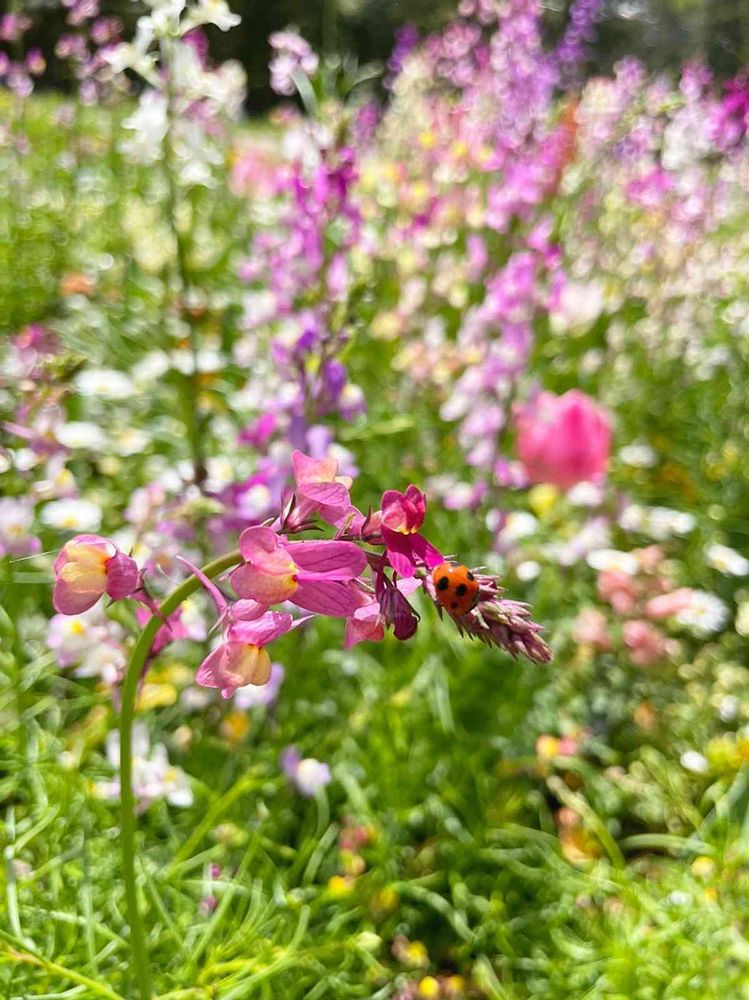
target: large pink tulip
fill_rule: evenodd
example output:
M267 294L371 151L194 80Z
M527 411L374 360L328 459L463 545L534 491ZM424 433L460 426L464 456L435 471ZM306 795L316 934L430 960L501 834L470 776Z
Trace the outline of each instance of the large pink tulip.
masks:
M577 390L571 390L561 396L546 392L541 393L534 402L523 407L516 415L518 455L530 480L536 483L550 483L565 491L580 482L601 480L605 474L611 447L611 428L607 415L590 397Z

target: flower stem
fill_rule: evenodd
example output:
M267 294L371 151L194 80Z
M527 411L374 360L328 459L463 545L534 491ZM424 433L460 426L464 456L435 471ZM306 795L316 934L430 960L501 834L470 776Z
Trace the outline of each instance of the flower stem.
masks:
M132 735L138 685L144 669L156 634L165 619L179 607L181 603L199 588L200 583L196 576L190 576L166 597L159 607L159 613L152 616L144 628L131 654L123 687L120 720L120 760L121 836L123 873L134 970L138 985L140 1000L152 1000L151 974L144 923L139 909L135 866L136 844L136 806L132 781ZM241 555L237 549L206 565L201 571L210 579L241 562Z

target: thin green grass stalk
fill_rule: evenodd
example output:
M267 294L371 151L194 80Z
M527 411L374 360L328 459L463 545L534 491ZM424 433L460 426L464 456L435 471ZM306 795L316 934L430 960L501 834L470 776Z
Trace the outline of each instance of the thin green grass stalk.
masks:
M123 687L120 721L120 772L123 875L134 970L141 1000L152 1000L151 974L145 929L139 907L135 865L136 847L136 804L132 783L132 734L138 685L146 665L153 641L164 620L201 586L196 576L190 576L161 603L158 613L153 615L144 628L131 655ZM237 549L206 565L202 572L211 579L241 562L241 555Z

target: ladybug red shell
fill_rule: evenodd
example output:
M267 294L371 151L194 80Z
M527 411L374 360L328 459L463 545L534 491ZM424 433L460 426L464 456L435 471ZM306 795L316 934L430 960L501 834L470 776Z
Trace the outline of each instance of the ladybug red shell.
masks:
M442 607L450 614L454 616L461 616L467 614L477 603L479 591L479 585L473 573L464 565L455 565L448 563L442 563L433 570L432 578L437 600Z

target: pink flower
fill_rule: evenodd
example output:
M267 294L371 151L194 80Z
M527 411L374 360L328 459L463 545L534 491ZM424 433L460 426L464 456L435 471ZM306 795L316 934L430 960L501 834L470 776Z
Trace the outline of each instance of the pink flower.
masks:
M426 510L426 497L415 485L409 485L405 493L394 490L385 491L382 498L381 532L390 565L401 577L412 577L418 565L431 569L440 564L444 559L443 555L422 536L418 533L423 523Z
M611 639L609 635L606 617L600 610L593 608L584 608L579 614L574 624L572 635L575 642L584 645L589 645L600 651L609 651L612 647Z
M122 552L110 541L98 535L79 535L66 543L54 563L55 582L53 596L54 607L59 613L69 615L79 614L90 609L106 592L114 601L134 595L140 587L140 576L138 568L134 560Z
M329 524L337 524L350 512L358 513L351 503L349 491L352 481L350 477L338 476L338 463L335 458L314 459L296 450L292 456L292 463L296 485L295 493L296 505L287 522L295 525L303 523L316 513Z
M250 622L242 621L234 623L228 627L223 640L205 659L199 667L196 677L197 683L205 687L219 688L224 698L230 698L238 688L251 684L264 686L271 677L271 662L265 646L294 627L295 622L290 614L268 611L259 618Z
M632 614L637 604L637 590L634 578L628 574L617 570L605 570L598 575L597 588L599 597L611 605L614 611L620 615Z
M627 620L623 626L623 639L629 651L630 659L635 665L643 667L651 665L663 657L669 648L669 644L665 636L651 624L643 620Z
M289 600L300 607L319 614L344 617L353 614L361 604L350 584L367 566L366 554L352 542L334 540L289 542L282 539L270 528L259 526L246 529L240 537L240 550L245 562L232 573L231 582L239 597L255 601L266 607Z
M580 482L601 480L605 474L611 447L611 427L606 413L589 397L577 390L570 390L560 397L545 391L532 403L522 407L516 416L517 434L517 452L525 470L532 482L550 483L565 490Z
M347 617L346 621L345 636L343 648L347 649L356 644L363 641L381 641L385 634L385 621L378 601L373 599L357 609L353 614Z
M689 588L680 588L674 591L651 598L645 605L645 613L650 619L659 620L674 617L690 606L693 598L693 591Z

